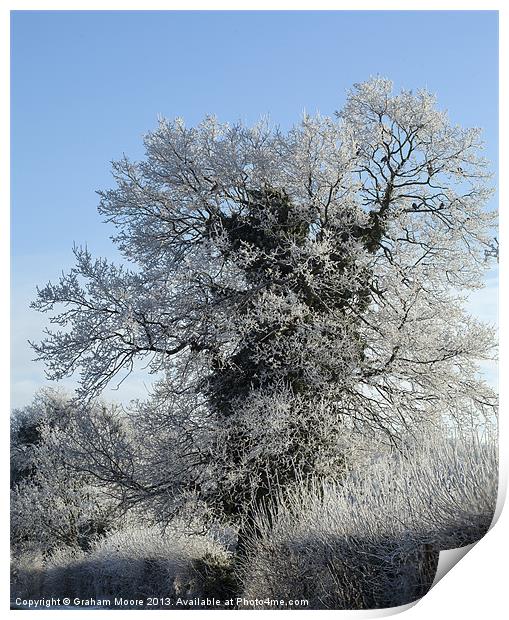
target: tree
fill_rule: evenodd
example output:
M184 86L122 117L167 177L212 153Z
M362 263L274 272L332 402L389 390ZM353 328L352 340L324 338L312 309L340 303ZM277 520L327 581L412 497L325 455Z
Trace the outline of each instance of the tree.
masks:
M81 371L80 397L93 398L119 373L130 371L137 357L150 358L151 371L163 373L151 399L132 413L140 436L138 467L126 486L126 501L160 502L161 515L169 515L191 497L236 522L250 513L251 508L298 479L336 477L346 463L338 445L347 426L381 435L394 444L406 430L450 416L469 419L493 415L496 397L478 375L477 362L492 355L493 331L464 312L462 292L480 287L492 248L494 214L485 208L491 192L479 131L452 125L427 91L393 93L390 81L376 78L353 88L342 111L332 118L306 116L286 134L262 122L252 128L220 123L208 117L196 129L164 120L145 138L146 158L136 164L124 158L112 165L117 188L100 192L100 213L118 229L114 240L132 269L92 257L87 249L75 248L76 266L57 283L42 287L33 306L46 313L63 304L63 310L50 319L58 328L34 347L53 380Z

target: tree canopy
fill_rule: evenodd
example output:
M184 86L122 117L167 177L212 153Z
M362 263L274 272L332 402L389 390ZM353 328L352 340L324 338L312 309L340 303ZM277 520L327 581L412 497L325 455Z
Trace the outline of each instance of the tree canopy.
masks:
M353 87L342 110L332 117L307 115L287 133L262 122L251 128L207 118L197 127L187 128L182 120L163 121L145 137L146 157L138 163L125 158L112 164L116 188L100 192L99 212L117 228L114 240L127 262L122 267L92 256L86 248L75 248L76 266L56 283L40 289L33 307L51 314L54 327L35 348L53 380L80 371L80 398L94 398L117 375L130 372L136 359L149 357L151 371L161 374L151 397L132 413L139 431L144 433L138 493L176 505L190 493L226 516L241 517L248 507L302 477L335 477L343 465L340 443L346 427L381 434L392 442L417 425L446 417L469 419L492 415L496 397L480 377L476 363L493 355L493 331L464 312L464 292L481 287L491 251L495 214L486 208L491 191L479 130L454 126L427 91L393 93L390 81L377 78Z

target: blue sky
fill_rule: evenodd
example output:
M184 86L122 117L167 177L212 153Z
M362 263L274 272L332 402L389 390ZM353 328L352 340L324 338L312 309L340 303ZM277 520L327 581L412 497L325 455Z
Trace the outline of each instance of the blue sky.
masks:
M463 11L209 12L16 12L12 13L11 56L11 126L12 344L12 405L18 407L30 401L36 389L45 384L43 366L33 363L27 339L39 340L46 319L27 308L36 288L72 265L72 243L87 244L94 253L115 258L108 227L99 218L95 190L110 187L110 161L125 153L132 158L142 157L142 135L155 126L157 115L184 117L188 125L196 124L205 114L214 113L222 120L253 122L265 114L284 128L294 123L304 111L330 114L343 105L346 89L376 73L393 79L397 89L426 87L438 95L440 107L448 109L453 122L484 128L488 156L496 169L498 149L498 21L496 12ZM496 319L496 277L492 277L486 290L472 298L472 311L493 323ZM143 394L146 375L140 371L116 393L107 392L106 397L122 401Z

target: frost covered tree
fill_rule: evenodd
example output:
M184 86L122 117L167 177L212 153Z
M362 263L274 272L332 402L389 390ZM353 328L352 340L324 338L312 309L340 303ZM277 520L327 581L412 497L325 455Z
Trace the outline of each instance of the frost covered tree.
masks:
M127 262L122 267L91 256L87 249L75 248L76 266L56 283L40 289L34 308L51 314L55 328L35 348L53 380L80 371L80 396L93 399L114 378L130 372L137 358L148 358L151 370L161 376L150 399L131 414L140 435L138 461L125 490L126 501L149 501L167 516L190 497L234 521L246 515L255 504L298 479L336 477L345 464L340 441L346 427L376 434L392 442L417 425L449 417L470 421L492 415L496 398L478 374L477 362L492 356L493 333L463 310L464 293L482 286L492 243L495 215L486 208L491 193L479 130L454 126L427 91L393 93L390 81L377 78L353 87L341 112L332 117L306 116L286 133L263 122L251 128L207 118L195 128L164 120L145 138L146 156L140 163L123 159L112 164L116 188L100 192L100 213L118 229L114 240ZM117 470L118 484L129 478Z

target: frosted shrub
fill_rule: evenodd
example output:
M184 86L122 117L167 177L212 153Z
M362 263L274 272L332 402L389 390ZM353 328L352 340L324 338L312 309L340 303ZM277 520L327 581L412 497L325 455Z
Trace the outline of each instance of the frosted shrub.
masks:
M402 451L375 455L362 471L349 474L340 482L313 484L302 482L273 505L258 511L248 548L248 554L240 571L246 598L307 598L311 608L353 609L396 606L407 603L424 595L434 579L439 550L461 546L478 540L489 528L495 507L497 491L497 459L495 443L492 436L440 436L435 433L406 443Z
M40 598L42 591L42 586L44 571L44 567L42 554L36 551L32 551L19 555L13 555L11 563L11 599L14 600L19 594L24 595L27 593L34 598Z
M78 595L82 587L84 576L82 568L84 562L85 554L82 550L69 547L63 546L56 549L49 558L47 558L44 564L42 583L42 593L44 597L70 597ZM27 593L21 592L24 598L33 597L32 593Z
M71 433L77 418L95 415L94 407L80 407L68 397L54 390L43 390L35 396L32 404L14 412L11 421L11 544L16 557L26 553L39 552L46 555L63 546L74 548L88 549L95 538L122 524L121 512L110 491L99 485L88 462L80 462L70 450L71 442Z
M278 515L267 513L259 518L256 525L262 533L259 539L252 538L253 546L242 571L245 585L244 595L247 599L270 597L277 599L306 598L311 608L326 609L355 609L387 607L405 603L424 595L434 577L436 554L431 546L420 545L412 537L393 527L393 523L384 521L376 505L369 506L365 498L358 500L341 495L339 489L322 487L296 493L289 504L279 507Z
M175 597L190 598L205 596L214 596L215 592L207 591L212 583L211 574L215 569L228 572L230 556L216 541L204 535L185 535L174 529L167 529L165 533L154 527L132 527L98 540L89 554L60 551L53 554L46 564L44 591L47 596L56 596L104 598L122 597L127 599L153 597Z

